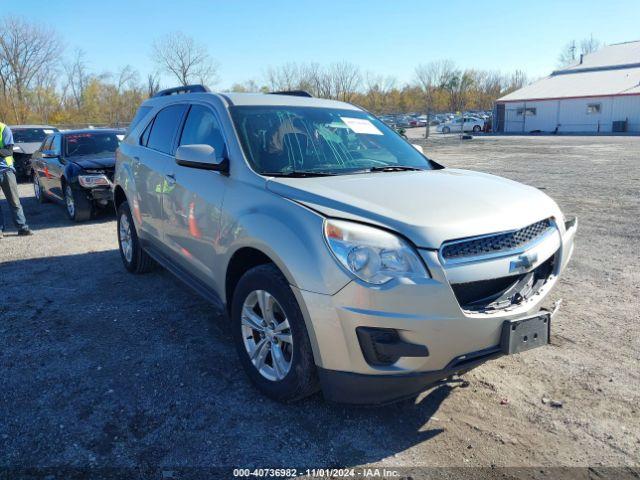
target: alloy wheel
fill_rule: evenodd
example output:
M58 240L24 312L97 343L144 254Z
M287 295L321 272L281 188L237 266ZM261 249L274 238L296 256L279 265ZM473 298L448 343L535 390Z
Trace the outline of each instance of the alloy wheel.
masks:
M71 188L68 184L65 187L65 202L68 213L71 218L73 218L75 214L75 205L73 197L73 193Z
M276 299L268 292L264 290L253 290L246 298L243 304L241 315L241 327L243 340L245 348L253 365L263 377L271 381L279 381L285 378L291 368L293 353L293 339L288 319L284 311Z
M33 182L34 194L36 199L39 200L41 195L41 188L39 183L39 179L36 173L33 177Z
M131 231L131 226L127 215L123 213L120 218L119 227L119 237L120 247L123 254L127 262L131 264L133 249Z

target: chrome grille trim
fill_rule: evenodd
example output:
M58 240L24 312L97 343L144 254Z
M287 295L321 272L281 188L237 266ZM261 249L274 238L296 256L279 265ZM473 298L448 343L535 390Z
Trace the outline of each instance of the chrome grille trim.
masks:
M443 242L439 252L440 261L445 265L473 262L493 258L517 254L540 243L549 235L555 233L557 229L554 220L549 218L534 223L520 229Z

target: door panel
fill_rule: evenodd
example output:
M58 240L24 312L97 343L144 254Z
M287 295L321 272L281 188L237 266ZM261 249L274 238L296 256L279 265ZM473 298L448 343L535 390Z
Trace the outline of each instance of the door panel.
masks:
M170 191L163 197L165 245L172 250L171 256L181 265L210 285L214 280L214 253L220 230L221 208L227 178L217 172L180 166L176 164L174 169L175 183Z
M43 152L50 150L53 139L53 134L52 136L47 137L38 151L33 154L31 161L34 172L38 177L40 185L43 191L48 192L48 182L46 167L47 158L43 158Z
M62 140L61 135L55 135L52 142L50 149L51 152L58 155L58 157L44 159L46 162L45 175L47 183L47 188L50 195L53 196L59 200L63 200L63 193L61 185L61 179L64 172L65 162L62 157Z
M139 195L137 203L142 236L146 239L151 241L162 248L164 238L163 227L163 199L173 190L173 181L171 177L175 163L174 152L177 133L187 107L184 103L168 106L159 112L141 136L138 159L133 159L137 164L133 170L137 191Z
M200 280L215 288L215 277L213 273L215 266L215 246L218 242L222 202L227 180L225 176L217 172L181 166L174 162L173 167L175 182L172 189L163 199L165 242L172 251L172 257L181 265L197 276ZM214 148L217 156L221 159L226 155L225 141L215 114L207 107L200 105L193 105L187 115L179 143L180 145L199 144L207 144Z

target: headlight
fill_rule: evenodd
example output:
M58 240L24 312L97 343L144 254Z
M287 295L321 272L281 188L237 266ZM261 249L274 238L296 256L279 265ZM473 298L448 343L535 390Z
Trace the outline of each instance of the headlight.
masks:
M85 188L92 188L100 186L110 186L110 182L105 175L97 174L99 175L79 175L78 180L80 185Z
M326 219L324 223L324 233L328 246L341 265L357 277L365 282L378 285L383 284L394 278L430 278L429 274L413 247L400 237L384 230L348 221Z

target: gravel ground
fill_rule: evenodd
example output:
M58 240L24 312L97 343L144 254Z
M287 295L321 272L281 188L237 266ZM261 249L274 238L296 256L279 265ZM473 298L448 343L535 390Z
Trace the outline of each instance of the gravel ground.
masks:
M19 239L12 230L0 243L0 274L2 289L0 304L0 467L66 466L127 467L233 466L326 467L372 465L399 466L638 466L640 462L640 321L639 197L640 175L640 139L631 137L480 137L467 141L437 135L424 144L428 155L446 165L490 172L545 189L567 213L580 216L576 255L552 297L564 299L550 346L491 362L466 375L469 385L443 385L426 392L416 400L379 408L358 408L328 404L318 395L295 405L280 405L261 396L248 382L237 361L222 311L204 302L165 271L135 277L124 272L117 249L114 217L106 215L87 224L71 225L60 206L36 204L29 184L20 187L26 214L36 235Z

